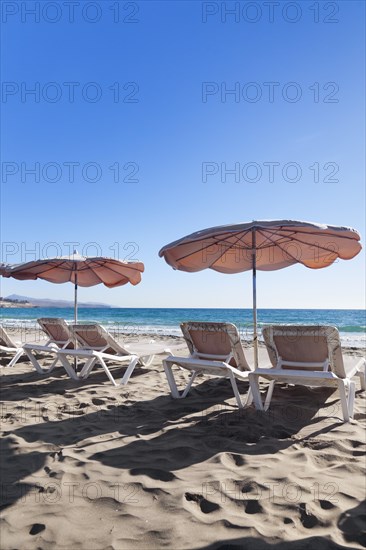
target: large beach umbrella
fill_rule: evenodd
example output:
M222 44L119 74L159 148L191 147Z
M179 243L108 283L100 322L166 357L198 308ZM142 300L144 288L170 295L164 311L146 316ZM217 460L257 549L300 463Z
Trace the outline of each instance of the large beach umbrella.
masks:
M163 247L158 254L175 269L190 272L196 272L208 268L223 273L231 274L252 270L253 288L253 312L255 365L258 365L257 315L256 297L256 270L270 271L281 269L297 263L312 269L319 269L331 265L337 258L351 259L361 251L360 236L356 230L346 227L330 226L307 222L287 220L275 220L273 221L257 221L214 227L195 232Z
M129 283L136 286L141 280L141 274L144 270L144 264L141 262L130 262L104 257L85 257L75 252L72 255L39 260L17 264L2 264L0 267L0 275L7 277L11 277L20 280L27 280L42 279L54 283L59 283L72 282L74 285L74 316L75 324L77 321L77 296L78 286L89 287L102 283L109 288L113 288L119 286Z

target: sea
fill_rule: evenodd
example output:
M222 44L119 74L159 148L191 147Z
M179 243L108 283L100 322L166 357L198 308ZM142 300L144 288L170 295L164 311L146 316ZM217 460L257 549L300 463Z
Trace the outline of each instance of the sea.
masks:
M84 308L80 307L78 311L78 322L98 322L114 333L143 334L175 336L181 335L180 322L187 321L232 322L238 327L242 340L251 341L253 333L252 309L204 309L162 308ZM259 333L261 326L271 324L318 325L327 325L336 326L339 331L343 347L366 348L366 310L296 309L259 309L257 313ZM10 330L14 329L38 329L37 319L43 317L61 317L72 323L74 316L74 308L39 308L4 308L0 310L1 323Z

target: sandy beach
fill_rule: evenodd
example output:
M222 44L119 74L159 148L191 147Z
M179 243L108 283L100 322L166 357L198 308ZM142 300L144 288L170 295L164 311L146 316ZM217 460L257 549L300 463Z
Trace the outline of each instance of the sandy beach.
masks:
M136 368L127 386L114 388L101 370L96 369L85 382L69 380L61 367L41 378L26 360L11 368L2 368L2 526L1 549L113 549L117 550L144 549L295 549L362 548L366 547L365 514L365 393L357 386L354 421L342 424L340 403L336 394L329 389L277 386L270 412L259 413L252 407L239 412L228 381L201 377L186 400L172 400L161 363L163 356L156 356L151 368ZM260 347L261 364L268 363L267 351ZM239 382L239 389L244 395L248 384ZM52 357L46 357L42 364L50 364ZM1 357L1 365L5 365L8 359ZM360 356L361 351L347 351ZM246 348L249 358L253 350Z
M1 74L0 295L0 550L366 550L366 487L365 82L366 0L0 0Z

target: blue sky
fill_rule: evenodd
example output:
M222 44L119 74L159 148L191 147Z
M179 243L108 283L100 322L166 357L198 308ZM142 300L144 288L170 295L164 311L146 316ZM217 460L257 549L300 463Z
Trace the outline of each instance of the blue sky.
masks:
M364 73L365 9L364 2L296 2L290 10L282 1L271 16L265 2L227 2L116 2L78 2L72 19L69 2L2 2L2 136L1 223L2 261L12 262L69 253L70 242L76 242L79 252L134 258L146 263L142 284L109 290L102 286L79 290L81 301L100 301L126 307L251 307L251 273L226 276L208 270L197 274L174 272L157 254L163 245L196 230L216 225L256 219L298 219L354 227L365 236L365 130ZM258 306L297 308L361 308L365 306L364 252L356 258L315 272L299 265L273 273L258 272ZM37 281L22 282L2 279L0 293L71 299L73 287ZM272 182L268 163L275 163ZM238 6L236 14L224 12ZM236 167L238 175L226 173Z

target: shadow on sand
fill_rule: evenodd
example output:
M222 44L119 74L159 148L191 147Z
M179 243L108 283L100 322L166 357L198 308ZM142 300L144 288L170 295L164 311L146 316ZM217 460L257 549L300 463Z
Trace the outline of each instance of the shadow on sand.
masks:
M77 409L67 408L68 397L76 397L79 383L65 379L62 391L70 393L60 398L64 404L60 419L55 411L51 419L51 411L42 412L42 421L23 426L14 430L9 426L1 445L1 456L7 488L12 485L14 492L7 490L2 506L9 506L33 487L21 482L24 477L41 469L49 453L58 453L61 457L64 447L83 449L95 444L93 438L110 434L110 446L106 450L92 454L88 459L100 462L110 467L128 469L132 475L146 475L153 479L169 480L175 477L175 471L207 460L222 452L229 453L238 465L245 464L246 455L274 454L304 440L332 430L334 426L339 426L339 415L333 414L339 400L329 400L332 390L323 388L311 389L292 387L286 389L277 387L271 411L266 413L258 412L251 407L240 412L234 404L230 383L224 380L211 380L201 383L192 390L192 394L183 400L174 400L168 395L161 395L156 398L124 405L124 396L118 393L120 403L99 400L97 390L92 413L90 404L79 402ZM54 377L44 381L42 389L32 383L32 375L13 377L4 390L7 399L12 400L12 393L24 390L23 399L53 393L56 384L60 394L60 381ZM21 455L17 450L19 438L25 441L32 451ZM33 449L38 440L50 446L50 452L41 453ZM327 425L320 430L318 421L325 418L318 415L321 408L326 411ZM100 377L104 378L104 373L96 373L93 380L89 379L81 385L98 383ZM308 429L303 438L294 437L305 425ZM248 389L247 383L239 382L239 389L243 395ZM135 440L126 442L126 437L136 436ZM124 387L122 391L128 396L128 388ZM25 386L19 388L22 377ZM231 400L230 404L224 403L227 398Z

